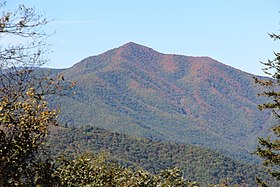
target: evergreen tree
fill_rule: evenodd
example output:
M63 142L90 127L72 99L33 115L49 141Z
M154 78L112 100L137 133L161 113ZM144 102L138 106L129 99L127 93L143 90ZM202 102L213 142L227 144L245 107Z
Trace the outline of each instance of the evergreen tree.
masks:
M269 98L268 102L259 105L260 110L267 110L265 109L271 110L277 119L278 123L274 125L271 129L272 133L271 137L265 138L259 138L259 144L255 153L260 156L264 160L263 164L268 167L268 170L271 175L278 180L280 180L280 122L280 110L279 112L280 106L280 52L274 52L275 58L266 62L261 63L265 65L264 72L271 77L267 79L259 78L255 78L256 82L264 87L264 91L258 95L260 95ZM269 36L276 41L280 39L280 35L274 34L269 34ZM258 178L257 179L258 183L259 183L263 186L269 186L265 182Z

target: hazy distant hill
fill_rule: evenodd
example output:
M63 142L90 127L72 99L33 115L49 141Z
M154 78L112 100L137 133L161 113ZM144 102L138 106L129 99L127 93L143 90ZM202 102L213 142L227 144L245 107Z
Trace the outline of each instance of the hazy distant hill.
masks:
M258 136L266 130L272 119L271 115L257 109L257 104L262 102L256 94L260 91L254 81L252 75L230 67L207 57L192 57L159 53L150 48L130 42L122 46L99 55L86 58L72 67L63 71L67 80L78 82L76 88L77 94L73 97L66 97L60 100L62 107L61 122L77 126L90 125L141 137L146 137L156 140L196 144L220 150L225 154L243 159L253 159L249 152L255 149Z

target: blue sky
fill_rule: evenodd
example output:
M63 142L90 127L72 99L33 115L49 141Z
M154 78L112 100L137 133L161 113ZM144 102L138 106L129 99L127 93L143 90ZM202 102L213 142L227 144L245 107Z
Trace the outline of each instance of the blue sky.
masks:
M190 56L208 56L217 60L223 63L250 73L258 74L262 74L260 61L265 61L269 58L273 58L273 51L280 51L279 44L268 37L267 33L272 32L279 33L280 25L280 0L274 0L186 0L75 0L11 0L7 2L9 8L15 7L20 3L35 7L39 12L54 20L48 25L48 31L56 30L56 34L50 38L49 42L53 45L51 50L55 51L50 55L51 60L47 66L49 67L62 68L71 67L72 65L89 56L97 55L110 49L118 47L130 41L150 47L160 52L165 53L180 54Z

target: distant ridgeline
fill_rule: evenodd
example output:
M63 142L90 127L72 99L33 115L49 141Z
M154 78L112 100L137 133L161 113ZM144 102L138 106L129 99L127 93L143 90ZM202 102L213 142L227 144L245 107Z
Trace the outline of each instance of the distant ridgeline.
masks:
M181 144L158 142L153 141L149 139L137 138L129 136L124 134L114 133L102 129L89 126L85 126L80 128L70 127L72 128L61 128L52 131L50 140L47 144L47 146L51 151L51 155L61 155L63 152L67 154L78 152L90 151L95 152L105 151L105 152L109 153L111 161L117 162L126 167L137 168L142 168L153 173L157 173L161 170L169 168L177 167L181 169L185 178L192 181L198 181L202 184L217 184L225 179L229 179L231 184L246 184L246 186L256 186L255 177L258 176L262 176L262 178L267 178L267 176L260 166L237 161L224 156L217 152L199 146L195 146L187 144Z

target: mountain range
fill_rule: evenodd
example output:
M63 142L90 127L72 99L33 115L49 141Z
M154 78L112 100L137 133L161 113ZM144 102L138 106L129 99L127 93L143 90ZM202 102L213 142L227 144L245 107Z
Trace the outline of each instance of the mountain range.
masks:
M99 55L87 57L70 68L59 71L67 81L76 82L75 95L59 98L54 101L60 103L62 110L59 121L67 126L82 126L89 125L106 129L115 132L128 134L132 136L148 138L157 141L193 144L217 150L225 155L241 160L256 162L256 158L250 153L256 149L257 137L265 135L275 118L268 112L260 111L256 105L266 101L257 95L263 90L254 82L253 75L226 65L208 57L198 57L170 54L164 54L147 47L131 42L122 46L105 52Z

